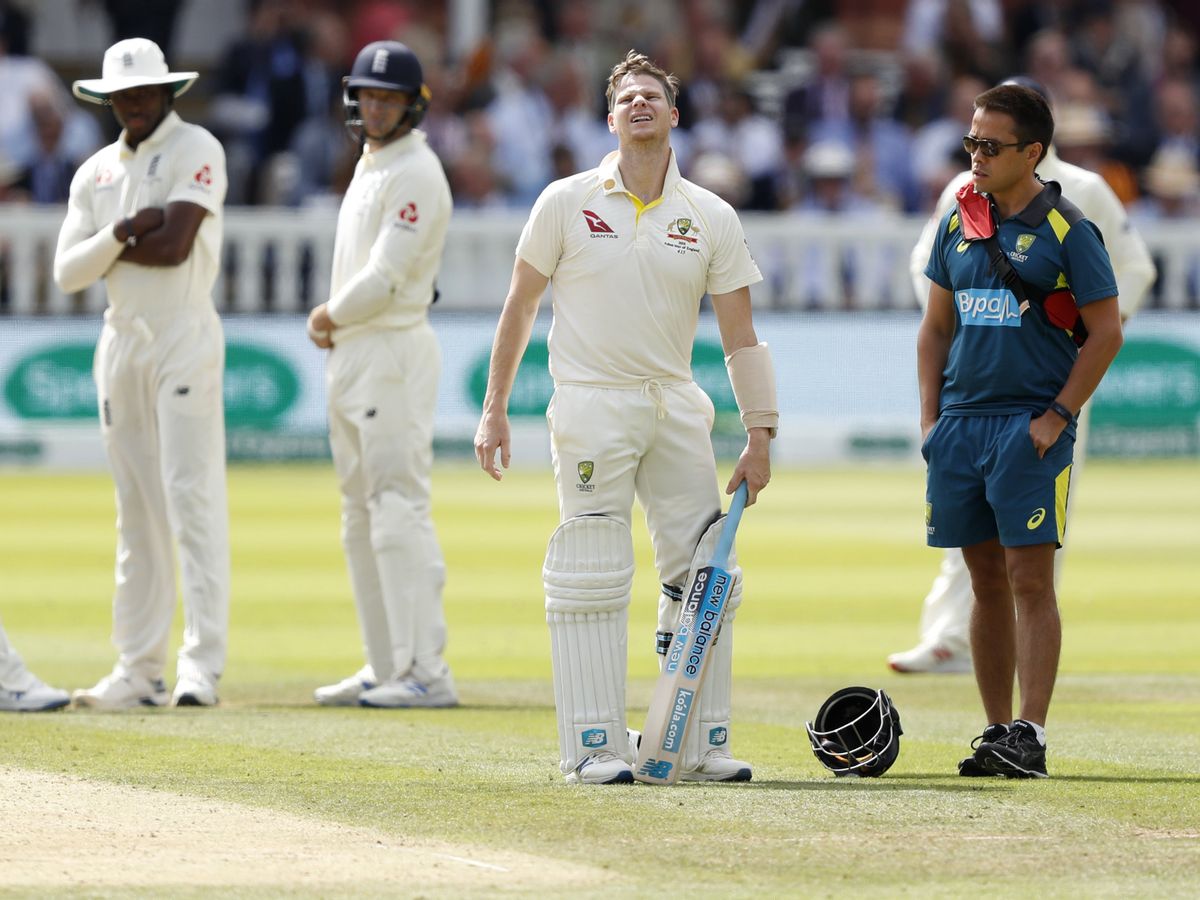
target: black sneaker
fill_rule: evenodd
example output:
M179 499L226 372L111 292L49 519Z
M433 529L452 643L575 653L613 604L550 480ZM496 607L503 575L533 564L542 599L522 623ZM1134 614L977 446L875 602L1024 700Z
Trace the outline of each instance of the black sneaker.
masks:
M965 777L989 777L996 774L985 769L973 755L961 760L958 765L958 775ZM983 743L996 741L1008 733L1008 725L1001 723L987 725L982 734L973 739L971 746L974 751Z
M1028 722L1018 719L1013 722L1006 733L993 741L982 741L976 750L974 758L987 772L1011 778L1048 778L1045 761L1046 746L1038 741L1034 727Z

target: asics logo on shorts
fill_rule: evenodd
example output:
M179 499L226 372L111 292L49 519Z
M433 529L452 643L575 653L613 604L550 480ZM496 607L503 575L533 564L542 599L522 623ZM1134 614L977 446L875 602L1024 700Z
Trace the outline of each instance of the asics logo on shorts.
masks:
M1046 516L1046 508L1037 508L1027 521L1026 525L1028 530L1032 531L1037 529L1043 522Z
M1020 310L1018 302L1012 292L1006 289L969 289L955 292L954 297L961 325L1020 327Z

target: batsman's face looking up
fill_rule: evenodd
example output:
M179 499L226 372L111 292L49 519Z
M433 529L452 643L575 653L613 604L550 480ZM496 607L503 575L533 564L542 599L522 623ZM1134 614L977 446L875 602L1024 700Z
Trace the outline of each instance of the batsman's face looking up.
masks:
M632 74L625 77L614 97L612 110L608 117L609 131L617 135L619 144L633 142L660 141L667 138L671 129L678 125L678 111L670 102L662 83L650 74Z
M169 110L170 87L161 85L146 85L113 92L109 97L115 117L126 133L126 141L130 147L136 148L140 142L154 132Z
M406 112L411 100L409 93L399 91L375 88L360 88L357 95L359 101L364 133L368 139L381 140L391 135Z

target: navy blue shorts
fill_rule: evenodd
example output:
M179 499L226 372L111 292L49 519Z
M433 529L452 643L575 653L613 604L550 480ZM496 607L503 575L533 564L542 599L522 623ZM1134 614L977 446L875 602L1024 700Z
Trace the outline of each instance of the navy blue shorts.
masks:
M1012 547L1054 543L1061 546L1065 530L1070 473L1073 460L1074 438L1065 430L1056 443L1039 459L1029 434L1030 412L1005 415L977 416L940 416L921 449L928 464L926 499L927 544L934 547L967 547L999 536L1001 546Z

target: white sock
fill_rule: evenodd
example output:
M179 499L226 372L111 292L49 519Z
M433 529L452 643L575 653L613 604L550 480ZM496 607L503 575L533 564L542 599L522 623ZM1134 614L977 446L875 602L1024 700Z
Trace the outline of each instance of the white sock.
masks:
M1045 746L1046 744L1046 739L1044 726L1025 720L1017 720L1023 722L1033 728L1037 739L1040 745Z

